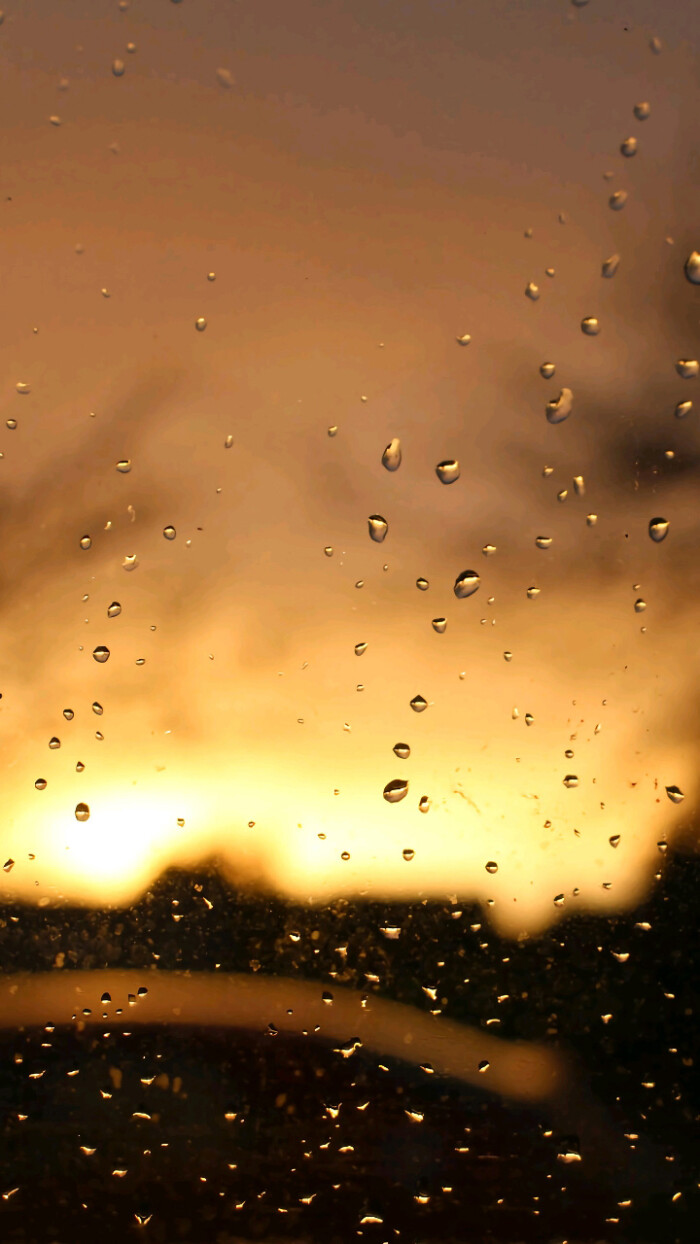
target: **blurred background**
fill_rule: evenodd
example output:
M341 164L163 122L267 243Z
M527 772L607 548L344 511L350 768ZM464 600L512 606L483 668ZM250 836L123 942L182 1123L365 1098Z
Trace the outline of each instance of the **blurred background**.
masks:
M287 1105L265 1108L267 1084L354 1074L365 1053L334 1055L328 1043L361 1039L353 1010L309 1012L315 1054L284 1017L309 980L376 999L367 1075L386 1131L378 1201L397 1174L389 1211L357 1210L378 1157L357 1139L356 1186L340 1157L313 1212L282 1231L352 1235L534 1240L601 1239L690 1239L696 1109L676 1080L693 1062L676 1025L691 1020L697 796L698 388L698 40L690 1L494 0L255 0L17 0L0 23L2 325L0 687L5 1035L8 1048L6 1202L8 1239L94 1238L95 1204L109 1205L115 1238L149 1230L155 1239L275 1238L281 1221L232 1210L233 1190L210 1202L206 1227L190 1223L190 1157L146 1177L140 1130L91 1113L104 1098L82 1086L109 1055L102 995L130 997L147 969L151 1002L132 1062L189 1059L194 1114L162 1124L170 1138L209 1126L213 1080L242 1082L257 1125L246 1182L289 1180L286 1157L259 1167ZM434 1148L404 1110L389 1124L395 1093L428 1093L418 1059L399 1059L382 1001L411 1007L395 1023L432 1041ZM492 1154L465 1195L415 1191L426 1167L450 1189L469 1185L451 1164L475 1112L489 1127L471 1153ZM515 1046L485 1044L499 1033L543 1060L542 1119L519 1124ZM87 1158L72 1137L94 1128L133 1152L116 1181L106 1166L78 1196ZM239 1015L235 999L248 978L286 978L290 1001L274 1019L281 1055L267 1054L272 993ZM230 973L228 1003L204 991L172 1003L173 980L158 972ZM25 1029L74 1095L69 1108L44 1074L29 1084ZM552 1195L540 1221L533 1187L561 1170L579 1181L578 1201ZM69 970L102 972L82 1020ZM445 1059L443 1021L463 1024L468 1060ZM640 1132L647 1141L630 1198L618 1184ZM211 1133L200 1183L220 1176L223 1137ZM636 1116L662 1076L667 1084L647 1132ZM160 1189L160 1213L138 1213L140 1178ZM605 1113L590 1120L580 1098L592 1074ZM232 1030L242 1033L237 1070L222 1069ZM57 1199L53 1179L66 1195L64 1219L40 1217ZM560 1093L569 1104L554 1125L546 1113ZM42 1189L29 1227L26 1186ZM371 539L371 516L385 520L386 538ZM375 1068L383 1046L392 1089Z

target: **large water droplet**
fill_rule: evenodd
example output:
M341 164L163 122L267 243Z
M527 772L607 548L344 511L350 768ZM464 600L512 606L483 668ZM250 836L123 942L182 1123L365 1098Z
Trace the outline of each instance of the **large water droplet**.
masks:
M446 460L439 463L435 468L437 476L441 483L448 485L458 480L460 476L460 467L458 461L454 460Z
M90 816L90 810L88 804L81 802L75 806L75 818L80 822L84 822L88 820Z
M110 656L110 651L105 645L98 645L93 651L93 657L96 662L101 663L107 662Z
M463 600L476 592L480 585L480 576L473 570L465 570L459 575L455 581L453 590L456 597Z
M671 785L666 787L666 793L670 801L675 804L679 804L685 798L685 794L680 789L677 785Z
M176 529L171 525L166 525L163 530L163 534L164 538L170 541L174 540L176 537Z
M386 801L392 803L396 803L404 799L408 792L408 781L401 779L395 779L387 784L384 788L383 792L383 796Z
M635 117L641 121L646 120L650 114L650 104L646 101L642 101L634 105L633 110Z
M407 759L410 755L410 747L408 744L401 742L397 742L392 749L395 755L401 759Z
M649 534L652 540L657 543L661 542L666 538L669 528L669 521L662 517L655 517L650 520L649 525Z
M485 865L485 870L490 874L495 874L498 870L498 866L497 862L493 861L488 861Z
M688 281L693 284L700 284L700 252L694 251L688 255L684 265L684 272Z
M600 328L597 317L585 317L581 322L581 330L586 335L593 336L598 335Z
M627 192L623 190L618 190L611 195L609 199L609 206L612 210L617 211L622 210L626 203L628 196Z
M386 447L382 455L382 464L386 470L392 472L397 470L401 464L402 460L402 452L399 438L393 438Z
M388 524L385 518L379 515L371 515L368 520L368 528L371 539L375 542L379 543L383 542L386 537L388 530Z
M546 406L546 415L547 419L550 424L557 424L564 421L571 414L573 402L573 393L571 389L567 388L562 388L558 397L549 401Z
M694 359L678 359L675 364L676 370L679 376L684 379L695 378L700 370L700 364L698 360Z
M628 158L634 156L637 151L637 139L634 137L628 137L620 144L620 151L622 155Z
M427 701L420 695L416 695L410 702L410 706L414 712L419 713L423 712L428 706Z
M442 634L446 632L447 620L443 617L433 618L431 623L433 628L437 633Z
M567 789L574 788L578 786L579 782L578 775L568 774L563 778L563 783Z
M107 614L108 618L113 618L119 616L121 612L122 608L121 603L114 601L108 606L107 610Z
M613 278L618 269L620 261L620 256L616 253L611 256L602 263L601 273L604 278Z

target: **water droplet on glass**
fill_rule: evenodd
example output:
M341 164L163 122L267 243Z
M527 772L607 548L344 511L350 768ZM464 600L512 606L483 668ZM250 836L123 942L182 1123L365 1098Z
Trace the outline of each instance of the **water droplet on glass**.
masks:
M653 36L650 40L649 45L650 49L655 55L659 55L663 48L662 42L657 36Z
M614 254L602 263L601 273L604 278L613 278L619 268L620 258L619 254Z
M13 858L8 858L4 864L3 869L5 873L9 873L14 866L15 862Z
M447 620L443 617L433 618L431 624L433 628L438 634L442 634L446 632Z
M598 335L600 330L599 325L599 320L595 317L586 317L581 322L581 330L586 335L593 336Z
M93 657L96 662L101 663L107 662L110 656L110 651L105 645L98 645L93 651Z
M675 367L679 376L684 379L695 378L700 370L700 363L695 359L680 359L676 361Z
M55 750L61 748L61 743L59 737L53 736L49 741L48 745L50 749Z
M573 393L571 389L567 388L562 388L558 397L549 401L546 406L546 415L547 419L550 424L557 424L564 421L571 414L573 402Z
M462 346L466 346L470 344L471 338L470 334L464 334L456 338L457 343Z
M416 695L410 702L410 706L414 712L419 713L423 712L428 707L427 702L421 695Z
M103 706L98 702L96 701L92 703L92 710L94 714L102 716L103 712Z
M31 391L31 387L29 383L25 382L16 382L16 390L18 394L23 395L28 395Z
M81 802L76 805L75 810L75 818L80 822L84 822L88 820L90 816L90 811L89 806L85 803Z
M14 430L18 427L17 420L13 418L6 419L6 427L10 430Z
M634 156L637 151L637 139L634 137L629 137L623 141L620 146L620 151L622 155L628 158Z
M526 297L533 301L537 301L540 295L538 286L535 283L531 282L526 286L525 293Z
M642 101L634 105L633 110L635 117L641 121L646 120L650 114L650 104L646 101Z
M666 538L669 527L669 521L662 517L655 517L650 520L649 525L649 535L654 542L660 543Z
M393 751L396 756L401 759L407 759L410 755L410 747L407 743L399 742L393 746Z
M546 379L550 379L554 376L556 368L554 363L550 362L545 362L540 365L539 370L541 376Z
M429 581L422 576L416 579L416 585L417 589L423 592L429 590Z
M485 870L490 874L495 874L498 870L498 866L497 862L493 861L488 861L485 866Z
M419 801L418 808L419 812L425 814L429 811L430 807L430 799L427 795L422 795Z
M688 281L693 284L700 284L700 252L694 251L688 255L684 265L684 272Z
M107 614L108 618L113 618L119 616L121 612L122 608L121 603L114 601L108 606L107 610Z
M578 775L569 774L564 777L563 782L564 786L568 789L577 787L579 783Z
M388 523L381 515L371 515L368 520L368 528L371 539L375 542L379 543L383 542L386 537L388 530Z
M338 430L338 425L330 425L327 430L327 435L331 438L336 437Z
M639 613L645 611L647 607L646 602L642 598L638 598L634 604L634 608L635 612Z
M39 778L36 779L34 784L36 789L40 791L46 790L47 783L46 779Z
M130 472L132 468L132 464L130 459L125 459L117 462L116 466L117 472L125 474Z
M383 796L386 801L392 803L396 803L404 799L408 792L408 781L401 779L395 779L387 784L384 788L383 792Z
M460 470L459 463L455 460L445 460L437 465L435 469L439 480L443 484L448 485L458 480L460 476Z
M130 572L136 569L139 564L135 554L125 556L122 562L122 567L125 571Z
M354 645L354 651L356 656L361 656L366 651L367 647L367 642L361 642Z
M195 322L195 327L198 332L202 332L206 329L207 325L207 320L203 317L198 317Z
M482 547L482 552L484 556L491 556L497 552L497 547L491 544L487 544Z
M220 85L225 88L231 88L234 84L234 77L230 70L224 67L216 68L216 77L219 84Z
M86 550L90 549L92 542L92 538L88 535L84 535L79 541L81 549Z
M595 526L598 520L598 516L594 513L591 513L586 516L586 522L589 527Z
M84 763L80 761L79 760L76 764L75 769L76 767L76 772L81 773L84 771L85 767Z
M617 211L622 210L626 203L628 196L627 192L623 190L618 190L611 195L609 199L609 206L612 210Z
M539 595L542 590L535 586L530 586L527 590L527 599L534 599Z
M537 536L535 540L536 546L540 549L545 550L550 548L552 543L552 536Z
M413 859L415 855L415 851L412 849L404 849L402 852L403 859L409 862Z
M63 715L65 719L69 721L73 719L75 714L73 710L69 708L63 709Z
M480 576L473 570L465 570L459 575L455 581L453 589L455 596L460 599L464 599L470 596L476 592L480 585Z
M163 534L164 538L170 541L174 540L176 537L176 529L171 525L166 525L163 530Z
M681 401L677 403L674 413L677 418L681 419L686 417L691 412L693 403L690 399L685 401Z
M386 470L392 472L397 470L401 464L402 460L402 454L400 440L394 437L387 445L383 452L381 461Z
M675 804L679 804L686 797L677 785L671 785L666 787L666 793L670 801Z
M616 834L609 837L609 842L610 846L615 849L618 847L621 840L621 835Z

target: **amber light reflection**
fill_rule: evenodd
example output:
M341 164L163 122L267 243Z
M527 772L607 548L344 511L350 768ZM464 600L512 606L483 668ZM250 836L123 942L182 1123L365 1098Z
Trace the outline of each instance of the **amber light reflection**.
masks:
M151 4L103 14L76 0L67 13L48 2L8 16L2 28L3 173L2 490L2 841L7 895L27 902L104 904L135 899L163 868L216 856L235 882L318 904L338 895L482 902L504 932L536 931L572 912L617 910L640 900L658 867L660 847L691 825L696 786L697 432L672 412L694 387L674 366L697 351L697 300L682 263L694 246L688 154L697 138L697 84L684 4L664 9L663 55L649 51L654 4L636 0L628 29L606 14L561 3L387 4ZM550 425L544 408L565 384L574 391L573 415ZM452 583L468 567L482 576L475 595L458 601ZM402 439L402 467L386 472L380 456L392 437ZM366 520L378 512L390 525L384 544L370 541ZM381 794L398 777L409 781L407 798L392 806ZM458 458L461 478L445 487L434 466ZM658 514L671 522L666 541L649 540L648 522ZM600 278L602 260L622 255L615 279ZM618 151L628 133L639 137L634 161ZM610 193L627 189L625 211L610 211ZM599 316L599 336L581 333L581 318ZM648 98L652 112L639 123L632 106ZM547 358L558 368L550 381L538 373Z

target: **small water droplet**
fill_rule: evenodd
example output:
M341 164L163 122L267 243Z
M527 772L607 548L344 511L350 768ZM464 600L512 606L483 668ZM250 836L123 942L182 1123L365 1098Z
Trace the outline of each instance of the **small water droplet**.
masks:
M595 317L586 317L581 322L581 330L586 335L593 336L598 335L600 329L598 319Z
M171 541L176 538L176 529L171 525L166 525L163 530L163 535L165 539Z
M112 61L112 74L116 77L120 77L124 75L125 71L125 62L122 60L117 58Z
M360 642L354 645L354 649L355 655L359 656L363 655L367 648L367 642Z
M401 779L395 779L387 784L384 788L383 792L383 796L386 801L392 803L396 803L404 799L408 792L408 781Z
M670 801L675 804L681 803L685 797L685 795L677 785L671 785L666 787L666 793Z
M568 789L577 787L579 783L578 775L569 774L564 777L563 782L564 786Z
M614 254L607 259L603 261L601 271L602 276L607 279L614 277L619 268L620 258L619 254Z
M388 532L388 523L382 516L374 514L370 516L368 520L368 528L370 537L374 542L381 543L384 541Z
M438 617L433 619L431 624L434 630L439 634L444 634L446 630L447 620L443 617Z
M427 701L420 695L416 695L410 702L410 706L414 712L419 713L423 712L428 706Z
M61 119L59 115L54 114L49 117L50 123L55 127L59 127L61 124Z
M687 280L693 284L700 284L700 251L692 251L685 260L684 268L684 272Z
M552 536L540 536L542 535L536 537L535 542L536 546L540 549L545 550L550 548L552 544Z
M110 656L110 651L105 645L98 645L93 651L93 657L96 662L101 663L107 662Z
M410 747L407 743L399 742L394 745L393 750L394 754L401 759L407 759L410 755Z
M415 854L415 850L411 849L403 849L402 853L404 860L409 862L414 859Z
M108 606L107 610L107 614L108 618L113 618L119 616L121 612L122 608L121 603L114 601Z
M338 425L330 425L327 430L327 435L331 438L335 437L338 432Z
M493 861L488 861L485 865L485 870L490 874L495 874L498 870L498 866L497 862Z
M5 873L9 873L14 866L15 862L13 858L8 858L4 864L3 869Z
M139 564L135 554L125 556L122 562L122 567L125 571L130 572L136 569Z
M669 521L662 517L655 517L650 520L648 530L651 538L654 542L659 543L663 541L666 537L669 529Z
M621 834L616 834L609 837L609 844L612 848L616 849L618 847L621 840Z
M620 144L620 151L623 156L629 158L635 155L637 151L637 139L634 137L628 137Z
M425 814L429 811L430 807L430 799L427 795L422 795L419 801L418 808L419 812Z
M526 297L533 301L537 301L540 295L538 286L534 282L529 282L525 290Z
M67 708L63 710L63 715L65 719L69 721L74 719L74 710L70 709L71 708Z
M623 190L618 190L611 195L609 199L609 206L612 210L617 211L622 210L626 203L629 194Z
M75 806L75 819L80 822L84 822L88 820L90 816L90 811L89 807L86 803L80 802Z
M591 527L595 526L598 520L598 515L594 513L589 513L586 517L587 526Z
M387 445L383 452L381 460L382 464L388 472L395 472L400 466L402 461L402 452L399 438L393 438Z
M511 650L505 650L503 654L505 661L509 663L512 661L512 657L513 655Z
M97 715L101 716L103 713L103 706L98 702L96 701L92 703L92 711Z
M657 36L653 36L650 40L649 45L650 49L655 55L659 55L663 48L662 42Z
M85 767L84 763L80 761L79 760L76 764L75 769L76 767L76 772L81 773L84 771Z
M567 388L562 388L558 397L549 401L546 406L546 415L547 419L550 424L557 424L564 421L571 414L573 402L573 393L571 389Z
M541 589L535 586L530 586L527 590L527 595L528 599L533 599L540 595Z
M639 613L645 611L647 607L646 602L642 598L638 598L634 604L634 608L635 612Z
M6 419L6 427L10 430L16 430L18 425L17 420L13 418Z
M460 467L458 461L454 460L446 460L439 463L435 468L437 476L441 483L448 485L458 480L460 476Z
M29 383L25 382L16 382L16 390L18 394L23 395L28 395L31 391L31 387Z
M423 592L429 590L429 581L422 576L416 579L416 585L417 589Z
M132 468L132 463L130 459L124 459L117 462L116 468L119 473L125 474L130 472Z
M483 555L488 557L494 555L497 551L497 546L491 544L487 544L483 546L482 551Z
M680 359L676 361L675 367L679 376L684 379L695 378L700 370L700 364L698 360L694 359Z
M650 104L645 100L634 105L633 111L636 118L641 121L648 119L650 112Z
M554 376L556 368L555 364L551 362L543 362L539 368L540 375L545 379L549 379Z
M456 338L456 342L462 346L468 346L471 341L471 336L468 334L464 334Z
M477 591L480 585L480 576L473 570L465 570L456 579L453 587L454 595L459 599L464 599L469 597Z
M196 319L195 323L195 327L198 332L204 332L207 326L207 321L205 317L200 316Z
M690 399L685 401L681 401L677 403L674 413L677 418L681 419L686 417L691 412L693 403Z
M55 750L61 748L61 743L59 737L53 736L49 741L48 745L50 749Z
M92 544L92 540L89 535L85 535L81 537L79 542L81 549L86 550L90 549Z
M585 481L583 476L581 475L573 477L573 486L576 495L580 497L585 495Z
M34 784L36 789L40 791L46 790L47 783L46 779L39 778L36 779Z

